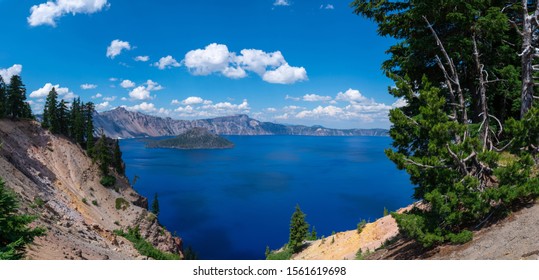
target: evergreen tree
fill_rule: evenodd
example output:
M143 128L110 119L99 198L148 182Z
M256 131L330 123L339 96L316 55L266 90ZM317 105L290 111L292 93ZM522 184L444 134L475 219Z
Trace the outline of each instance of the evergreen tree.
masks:
M290 233L288 246L292 251L293 253L297 253L301 249L302 243L307 237L309 225L305 220L305 215L297 204L295 210L291 218L290 227Z
M317 240L317 233L315 228L313 225L312 230L310 236L310 240Z
M390 131L394 149L386 149L386 154L399 168L407 171L415 188L414 197L426 207L416 208L405 214L394 214L400 229L405 235L414 238L427 247L447 241L459 243L472 239L468 228L480 225L496 211L509 208L513 203L539 195L539 179L531 170L532 157L538 154L537 146L531 144L539 133L539 110L532 109L520 121L521 106L519 72L524 73L519 56L521 37L510 25L522 24L519 5L506 5L508 1L394 1L378 1L356 0L352 4L356 12L377 22L379 34L400 40L387 51L392 56L382 67L388 76L395 81L396 87L389 90L391 94L406 101L405 106L391 110L389 119L393 124ZM500 164L500 157L512 158L508 164ZM535 1L527 1L523 5L536 5Z
M58 95L54 87L53 87L49 93L46 99L43 115L42 127L50 130L51 132L56 134L60 132L60 124L58 108L58 100L57 102Z
M25 105L26 95L26 90L20 76L15 75L10 78L10 83L7 88L7 100L6 115L13 120L19 119L20 118L31 117L31 111L29 115L27 105Z
M6 89L6 85L2 77L0 75L0 118L4 118L5 117L7 102L7 98L6 93L7 95Z
M160 211L158 198L158 194L156 193L155 192L154 198L152 203L151 212L157 216L158 216Z
M18 204L15 194L10 191L6 188L2 179L0 179L0 260L10 259L11 260L23 258L25 253L25 246L33 241L35 237L43 235L45 230L41 228L31 228L27 226L36 218L31 216L17 214Z
M100 137L97 141L94 147L94 157L98 163L100 169L103 176L108 176L109 174L109 168L111 160L110 151L110 150L107 143L107 139L103 132L101 132L101 136Z
M84 104L80 102L80 97L73 100L71 111L70 132L70 136L75 142L84 147L85 141L84 142L85 131L85 127L84 114L83 110Z
M115 139L117 140L114 140L113 154L112 164L118 174L123 175L124 175L125 171L125 168L124 163L122 159L122 154L119 143L119 140Z
M86 149L90 155L93 153L94 143L94 132L93 117L94 109L95 111L94 105L92 102L88 102L85 106L84 115L85 113L85 131Z
M67 106L67 103L62 99L59 103L57 109L58 113L59 133L65 135L65 136L69 136L69 110Z

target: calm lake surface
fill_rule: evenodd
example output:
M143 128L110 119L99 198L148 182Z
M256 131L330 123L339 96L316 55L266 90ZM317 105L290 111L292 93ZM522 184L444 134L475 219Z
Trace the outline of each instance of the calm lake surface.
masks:
M317 137L295 136L225 136L237 145L234 149L222 150L194 150L146 149L143 142L137 139L121 140L121 147L126 165L126 175L132 180L136 174L139 178L134 187L137 191L151 200L158 192L161 212L159 219L168 230L183 238L185 248L191 245L201 259L263 259L266 246L276 250L288 241L289 221L297 203L305 213L308 223L315 226L319 236L328 236L333 231L353 230L361 219L372 221L382 216L384 207L395 210L411 203L413 190L406 173L397 170L394 164L385 157L384 149L390 147L391 139L387 137Z

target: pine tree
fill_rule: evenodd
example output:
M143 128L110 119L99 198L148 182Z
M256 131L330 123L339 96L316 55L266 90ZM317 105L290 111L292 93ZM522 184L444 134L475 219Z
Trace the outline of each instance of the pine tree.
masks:
M307 237L309 225L305 220L305 215L297 204L295 210L291 218L290 227L290 233L288 246L292 251L293 253L297 253L301 249L302 243Z
M0 179L0 260L10 259L8 260L23 259L25 252L25 246L33 241L35 237L44 235L45 230L41 228L30 228L28 225L35 220L35 217L17 214L17 210L19 206L15 194L10 191L6 188L2 179Z
M7 100L6 115L12 119L15 120L20 118L31 117L31 111L29 115L27 106L25 102L26 98L26 90L20 76L15 75L10 78L10 83L7 88Z
M58 100L57 102L58 95L54 87L53 87L49 93L46 99L43 115L42 127L50 130L51 132L56 134L60 132L60 124L58 108Z
M7 98L6 93L7 95L6 89L6 85L2 77L0 75L0 118L4 118L5 117L7 102Z
M85 130L84 113L83 111L84 103L81 103L80 98L77 98L73 100L71 111L70 122L70 136L75 142L84 147L85 142L84 140Z
M93 153L94 143L94 132L93 117L94 109L95 111L94 105L92 102L88 102L85 106L84 114L85 116L85 131L86 149L90 155Z
M152 203L151 212L157 216L159 215L160 211L158 198L158 194L156 193L155 192L154 198Z
M109 174L109 168L111 160L111 158L108 145L107 143L107 139L103 132L101 132L101 136L100 137L97 141L94 147L94 157L98 163L99 165L100 170L103 176L108 176Z
M114 142L112 164L118 174L123 175L124 175L125 171L125 167L124 163L122 159L122 154L119 143L119 140L116 139Z
M67 106L67 103L62 99L59 103L57 108L58 114L59 129L59 133L66 136L69 136L69 110Z
M507 5L506 1L391 1L377 1L357 0L352 3L356 13L376 21L380 35L393 37L399 41L387 51L392 57L381 66L389 77L394 80L396 87L390 89L391 94L406 101L406 105L390 111L392 149L385 150L387 155L400 169L405 169L416 186L414 196L426 206L403 214L393 214L402 232L427 247L446 242L462 243L471 239L470 227L480 225L496 211L509 208L513 203L539 195L539 179L531 170L532 157L539 155L535 138L539 133L539 110L531 109L526 117L520 119L522 87L518 78L522 72L518 34L511 26L522 22L518 5ZM502 151L511 153L511 163L500 165Z

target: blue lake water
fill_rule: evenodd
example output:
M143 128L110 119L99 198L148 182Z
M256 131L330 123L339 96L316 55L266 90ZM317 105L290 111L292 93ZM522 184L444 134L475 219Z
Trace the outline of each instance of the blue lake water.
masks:
M222 150L194 150L146 149L143 142L136 139L122 140L121 145L128 178L139 176L134 189L151 200L158 193L161 212L159 216L160 221L169 231L177 233L185 242L184 248L191 245L201 259L263 259L266 246L276 250L288 241L289 223L296 204L300 205L309 224L314 225L319 236L328 236L333 231L353 230L361 219L372 221L382 216L384 207L393 210L411 204L413 189L406 173L397 170L393 163L385 157L384 150L390 146L390 137L315 137L293 136L225 136L237 145L234 149Z

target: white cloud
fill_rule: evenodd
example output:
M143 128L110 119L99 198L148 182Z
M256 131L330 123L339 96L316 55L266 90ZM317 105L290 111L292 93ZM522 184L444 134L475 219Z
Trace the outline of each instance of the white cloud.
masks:
M290 6L290 2L287 0L274 0L276 1L272 4L275 6Z
M332 97L328 96L322 96L314 94L308 94L303 96L303 101L312 102L324 102L331 101L332 99Z
M129 95L132 100L146 100L151 99L150 91L144 86L138 86L131 91L130 90Z
M146 89L149 91L158 91L164 89L164 87L158 84L158 83L151 80L147 80L146 85L147 85Z
M92 14L101 11L104 7L108 7L109 5L106 0L60 0L52 1L53 0L37 5L32 6L30 10L31 13L27 20L30 26L48 25L52 26L56 26L56 19L66 14L72 14L74 15L79 13Z
M366 100L366 98L357 90L349 89L345 92L339 92L336 98L336 100L340 101L353 102L361 102Z
M301 99L299 97L295 97L288 95L286 95L285 98L285 100L289 100L298 101Z
M110 97L103 97L103 100L106 101L112 102L112 101L116 100L117 97L116 96L112 96Z
M277 68L277 69L266 72L263 76L263 80L270 83L285 84L291 84L299 81L303 81L308 79L306 70L302 67L294 67L284 64Z
M118 78L112 77L108 79L110 80L108 81L114 82L118 80Z
M186 54L183 63L189 70L192 74L197 75L208 75L215 72L223 72L229 66L231 53L229 53L227 46L221 44L213 43L202 49L198 49L190 51Z
M149 56L137 56L133 59L136 61L145 62L149 61L150 57L149 59Z
M98 93L90 98L95 99L97 99L102 97L102 94L100 93Z
M105 110L109 108L110 107L110 103L107 101L105 101L105 102L97 104L96 103L95 109L100 112Z
M126 109L133 111L140 111L149 113L152 112L158 111L153 103L142 102L141 104L135 105L131 107L126 107Z
M343 109L335 106L330 105L330 106L325 107L319 106L314 109L310 111L306 110L301 112L296 115L296 118L300 118L300 119L308 117L316 117L316 118L328 116L330 117L334 117L339 114L343 114Z
M160 60L151 65L159 68L160 70L169 69L175 67L180 67L180 63L177 62L172 56L168 55L168 56L160 58Z
M76 95L67 88L64 88L59 85L60 84L52 85L52 83L46 83L43 87L37 90L33 91L30 95L31 98L43 98L47 96L52 89L54 87L60 99L69 100L70 100L77 97L77 95Z
M179 100L175 99L171 101L171 105L177 105L182 103L179 101Z
M228 78L237 79L243 78L248 76L248 71L258 74L264 81L272 83L289 84L299 81L307 80L307 74L304 67L290 67L279 50L271 53L267 53L261 50L251 49L244 49L240 51L240 55L229 51L228 46L221 44L213 43L202 49L197 49L188 52L182 62L188 69L191 74L201 76L219 73Z
M334 10L334 6L332 4L328 4L326 5L322 5L321 4L320 9L333 10Z
M396 108L400 108L408 105L408 103L404 98L400 98L392 104L391 107Z
M81 89L86 90L93 89L97 88L97 85L93 84L83 84L79 87L81 87Z
M120 54L124 49L127 50L131 50L131 46L129 42L123 41L117 39L112 41L110 45L107 49L106 56L112 59L113 59Z
M204 103L204 99L200 98L202 97L197 97L191 96L193 97L189 97L182 101L181 103L185 105L193 105L200 104Z
M137 85L133 82L129 80L123 80L120 84L121 87L124 88L132 88L136 86Z
M254 72L261 76L265 73L268 67L275 68L286 63L286 62L281 52L277 51L272 53L267 53L263 51L254 49L245 49L240 52L242 54L235 59L244 69Z
M268 108L266 108L266 112L267 111L272 113L277 111L277 109L272 107Z
M14 65L6 69L0 69L0 75L4 81L4 83L9 84L10 82L11 77L15 75L20 75L20 74L22 71L22 65L18 64L14 64Z

